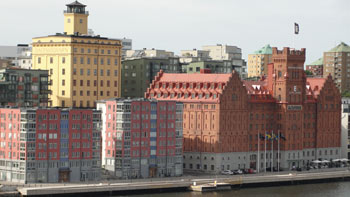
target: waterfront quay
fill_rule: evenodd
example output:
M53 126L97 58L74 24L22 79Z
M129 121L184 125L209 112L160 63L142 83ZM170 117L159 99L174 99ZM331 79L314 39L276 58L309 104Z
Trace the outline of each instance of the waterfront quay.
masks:
M133 193L148 193L164 191L189 191L193 185L216 184L228 184L233 188L259 187L264 186L275 186L299 184L350 180L350 172L347 168L342 170L302 172L287 172L275 174L276 173L235 176L220 176L210 177L206 176L194 177L195 176L160 180L162 179L150 180L143 180L131 182L111 182L103 183L81 184L69 184L43 185L31 187L26 186L20 187L18 189L19 194L23 196L52 195L66 195L70 194L79 195L113 195Z

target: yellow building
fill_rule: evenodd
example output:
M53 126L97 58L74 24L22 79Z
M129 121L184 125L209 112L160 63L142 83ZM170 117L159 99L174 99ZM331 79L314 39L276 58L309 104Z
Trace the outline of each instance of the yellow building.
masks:
M248 55L248 78L255 77L259 77L263 75L267 75L268 64L271 63L272 51L272 49L270 45L266 45L261 49L253 53Z
M33 38L32 43L32 53L33 69L42 69L49 70L52 94L50 106L73 107L94 107L97 100L120 97L121 77L121 41L116 39L110 39L98 36L91 36L87 35L88 29L88 12L85 11L85 5L76 1L67 5L67 10L64 11L64 33L49 36Z

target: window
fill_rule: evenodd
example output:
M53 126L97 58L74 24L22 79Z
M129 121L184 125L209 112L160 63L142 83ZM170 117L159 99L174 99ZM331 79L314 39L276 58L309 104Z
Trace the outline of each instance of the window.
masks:
M87 64L90 64L90 58L87 58Z
M83 75L84 73L84 71L82 67L80 70L80 75Z
M69 17L67 20L67 23L70 23L71 21L71 19Z
M90 84L90 80L87 80L87 85L89 88Z
M114 81L114 87L117 87L117 81Z
M104 72L102 68L100 71L100 76L103 76Z
M80 23L83 23L83 19L80 19Z
M84 58L82 56L80 59L80 64L84 64Z
M80 86L83 86L83 80L80 80Z
M97 76L97 69L94 69L94 76Z
M106 74L108 75L106 76L110 76L110 70L107 70Z
M38 64L41 64L41 57L38 57Z
M65 86L65 80L62 80L62 86Z
M62 96L66 95L65 94L65 91L63 89L62 91Z
M76 80L73 80L73 86L76 86Z
M114 70L114 76L118 76L118 70Z
M73 59L73 63L76 64L77 64L77 58L75 56Z
M73 67L73 75L76 75L76 71L77 72L75 67L74 69Z
M118 61L117 57L114 61L114 64L117 65L118 65Z
M65 75L65 69L62 69L62 75Z
M53 57L50 57L50 64L54 63L53 62Z

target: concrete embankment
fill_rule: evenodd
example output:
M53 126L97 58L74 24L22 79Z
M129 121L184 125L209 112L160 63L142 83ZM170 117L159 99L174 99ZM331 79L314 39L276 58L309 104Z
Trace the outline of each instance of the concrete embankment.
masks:
M32 187L30 188L19 188L18 190L23 196L46 195L60 195L65 196L71 194L75 196L79 195L83 195L85 196L90 194L95 196L99 194L106 195L116 195L140 192L142 193L146 192L173 191L187 191L196 181L196 185L207 184L215 182L229 184L233 187L242 188L248 187L271 186L286 185L295 184L314 183L336 181L350 180L350 172L347 170L343 171L320 172L306 173L292 173L273 175L237 176L230 176L217 178L201 179L182 179L171 181L136 182L130 183L111 183L71 185L61 186Z

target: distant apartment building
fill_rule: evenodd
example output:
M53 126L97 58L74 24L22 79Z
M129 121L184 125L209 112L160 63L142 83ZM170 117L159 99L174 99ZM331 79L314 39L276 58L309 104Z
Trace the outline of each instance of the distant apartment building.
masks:
M65 109L53 108L49 109L33 108L0 108L1 141L0 148L0 180L4 181L24 183L47 183L68 182L95 181L100 179L101 175L101 112L95 110L79 109Z
M233 73L231 72L235 70L239 73L236 69L232 64L230 60L226 60L218 61L214 60L210 60L208 61L204 61L192 62L187 65L187 73L200 73L201 70L204 69L210 70L210 72L215 73Z
M319 59L307 65L306 66L306 70L310 71L313 75L314 76L323 77L323 58L319 58Z
M170 52L170 51L156 49L152 48L153 49L147 49L145 48L141 50L128 50L126 51L126 55L125 59L128 60L132 59L136 59L144 57L157 58L165 58L174 57L174 52Z
M155 78L145 94L145 98L161 101L175 101L184 103L183 121L184 151L184 170L217 173L223 170L231 170L247 168L253 168L262 171L267 168L278 166L282 169L290 169L294 166L299 167L310 165L313 160L322 159L330 160L340 158L341 144L341 130L340 126L341 114L341 99L340 94L331 77L323 78L306 78L304 73L305 49L297 50L286 48L279 50L272 48L272 62L269 66L267 78L260 81L241 80L236 72L225 74L196 73L192 74L176 74L160 72ZM265 155L264 148L265 141L267 150Z
M205 50L200 50L195 49L191 50L181 50L180 63L189 64L187 63L202 61L209 60L211 59L209 55L209 51Z
M49 70L50 80L50 84L49 88L52 92L50 106L67 107L95 107L95 101L101 99L107 99L121 96L120 91L121 85L120 81L121 73L121 49L122 47L120 39L111 39L97 35L95 36L88 35L88 20L89 12L85 10L86 6L76 1L70 4L67 4L67 8L64 12L64 33L59 33L49 36L33 38L33 51L32 55L33 63L33 69Z
M203 46L201 50L194 49L192 50L182 50L181 53L180 61L183 65L182 71L190 73L197 72L205 67L205 69L211 69L211 73L231 73L233 69L239 73L242 78L246 78L246 62L242 58L241 49L235 46L218 44L214 45ZM217 65L213 67L211 65ZM197 71L193 70L196 69Z
M154 78L159 71L162 70L168 73L181 73L181 66L179 62L179 57L169 56L165 55L162 53L155 52L153 55L143 56L133 56L133 58L127 59L122 62L121 78L122 82L121 86L122 90L121 96L125 98L130 97L130 98L143 97L144 94L147 88Z
M269 44L258 50L253 53L248 55L248 78L259 77L266 75L264 76L266 76L268 72L267 70L268 68L268 64L272 62L271 58L272 56L272 48Z
M27 69L31 69L32 65L32 57L31 55L32 47L27 44L19 44L16 46L0 46L0 60L6 61L7 59L7 65L5 68L9 66L19 67L20 68Z
M183 159L182 150L182 112L183 104L171 101L161 101L142 99L108 99L110 100L99 101L96 108L102 111L102 120L103 124L102 133L102 165L110 174L119 178L148 178L157 177L182 176Z
M341 152L342 158L346 158L350 159L350 98L342 98L342 106L341 125L342 131L341 140L341 144L342 150Z
M14 68L8 68L6 69L0 69L0 106L6 106L29 107L44 107L48 106L50 92L48 88L49 83L48 70L34 70Z
M330 74L332 76L337 86L341 92L342 93L346 91L350 91L350 46L349 46L343 42L341 42L341 43L332 49L326 52L324 52L323 61L323 76L326 77Z

